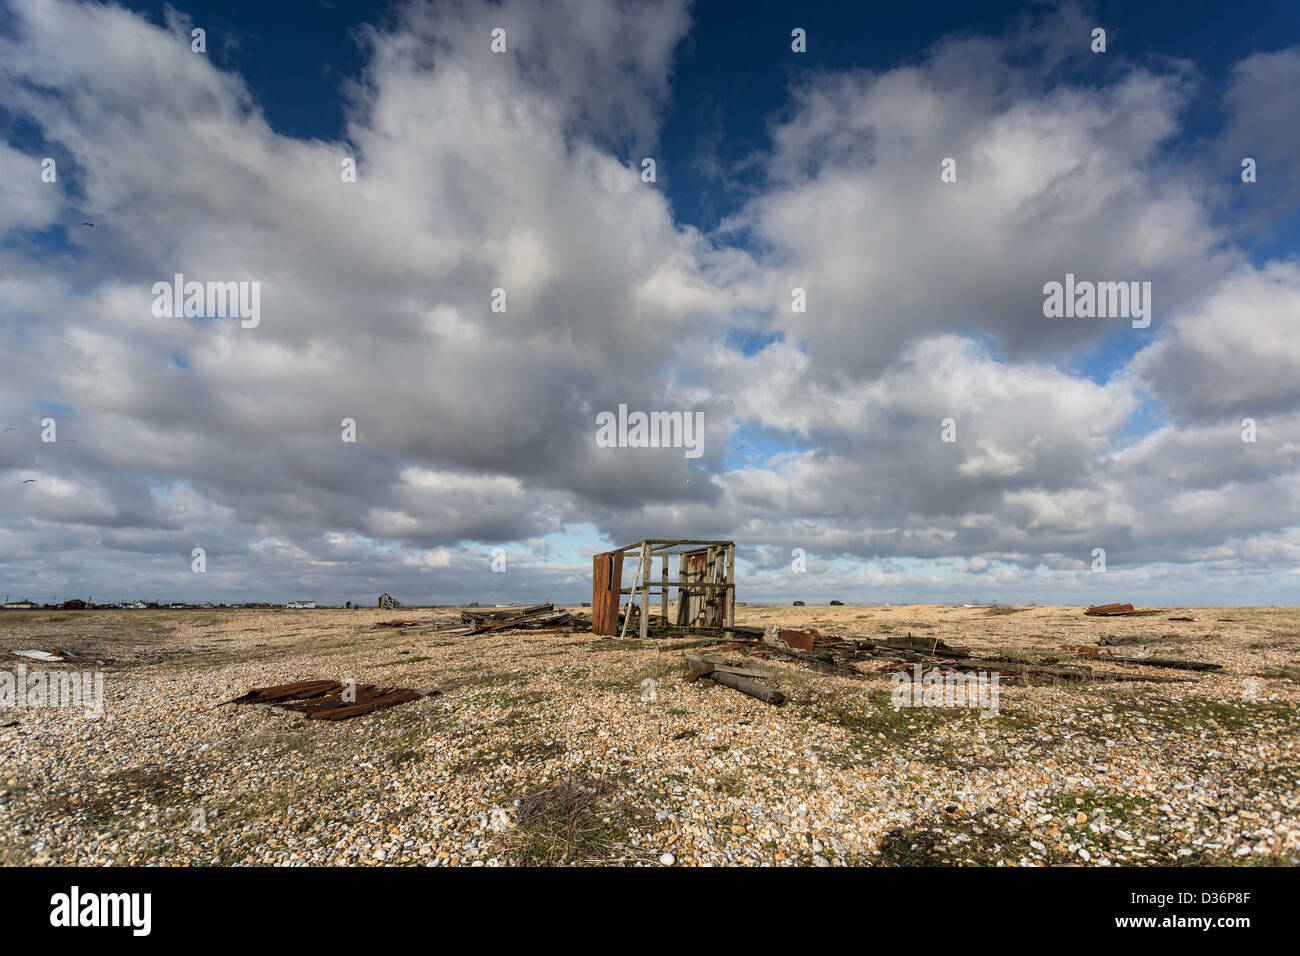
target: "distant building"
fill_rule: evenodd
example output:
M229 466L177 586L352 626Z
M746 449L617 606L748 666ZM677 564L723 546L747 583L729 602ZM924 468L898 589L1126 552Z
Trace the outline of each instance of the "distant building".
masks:
M380 596L377 602L377 607L381 609L392 609L401 608L403 605L389 594L383 592Z
M62 604L61 609L66 610L77 610L86 609L87 605L85 601L78 599L71 599Z
M35 609L39 606L36 603L26 599L21 600L4 604L4 609Z
M306 601L293 601L285 604L285 609L315 609L317 606L315 600L308 600Z

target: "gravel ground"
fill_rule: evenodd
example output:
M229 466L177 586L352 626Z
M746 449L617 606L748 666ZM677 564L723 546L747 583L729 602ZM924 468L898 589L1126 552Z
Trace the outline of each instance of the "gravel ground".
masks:
M1087 618L1076 608L1041 607L1015 611L930 606L766 608L741 606L738 623L817 627L827 634L868 638L913 634L989 651L1068 658L1060 646L1135 635L1157 656L1221 662L1225 670L1172 683L1002 684L997 716L984 720L972 708L891 708L889 675L864 661L862 679L830 677L791 664L758 661L789 700L775 708L707 680L688 684L682 655L658 641L604 639L588 634L438 634L459 622L456 610L0 612L0 667L17 670L13 649L58 647L105 660L103 715L53 708L0 710L0 862L7 864L502 865L524 863L659 865L1010 865L1295 864L1300 856L1298 732L1300 728L1300 608L1195 608L1136 618ZM418 702L336 724L219 703L255 687L318 677L439 690ZM401 631L373 627L395 617L424 623ZM96 668L96 664L28 665L28 671Z

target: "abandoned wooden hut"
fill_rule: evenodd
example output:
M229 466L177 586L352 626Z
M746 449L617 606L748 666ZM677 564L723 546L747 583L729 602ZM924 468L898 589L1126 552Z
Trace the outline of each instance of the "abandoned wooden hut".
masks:
M620 549L595 555L593 559L593 594L592 605L593 633L606 636L620 634L619 613L624 593L630 597L621 632L626 635L636 599L640 594L638 636L647 637L651 629L650 604L652 591L659 591L660 615L654 626L657 631L724 629L734 625L735 544L731 541L647 539ZM623 587L623 574L632 554L637 555L631 586ZM670 596L674 591L676 604L671 621L669 617ZM676 560L676 579L671 577L671 562ZM658 581L653 573L656 562L659 566Z

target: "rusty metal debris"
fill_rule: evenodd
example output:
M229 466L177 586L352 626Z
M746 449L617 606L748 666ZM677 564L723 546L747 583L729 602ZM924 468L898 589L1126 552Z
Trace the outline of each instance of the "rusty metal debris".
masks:
M1084 611L1085 615L1094 616L1143 616L1164 613L1164 609L1137 609L1130 603L1091 606Z
M778 629L777 637L791 648L807 651L813 651L815 638L821 635L814 629L805 630L787 629Z
M308 680L262 688L253 688L247 693L224 703L267 707L271 709L301 713L310 719L343 720L410 702L439 692L399 688L380 688L374 685L324 680Z

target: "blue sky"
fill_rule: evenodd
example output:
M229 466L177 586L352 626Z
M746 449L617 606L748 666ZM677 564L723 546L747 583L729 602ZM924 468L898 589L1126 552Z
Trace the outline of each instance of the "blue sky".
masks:
M744 600L1117 600L1293 603L1300 563L1300 400L1295 382L1300 166L1292 83L1300 76L1300 21L1291 3L940 4L914 11L883 4L281 3L12 3L0 8L0 158L9 199L0 228L0 345L6 357L1 453L0 570L4 590L254 600L370 601L382 589L414 602L583 597L592 551L676 532L738 540ZM1049 322L1040 314L1041 285L1068 272L1100 281L1152 281L1155 322ZM262 324L158 318L149 312L149 287L174 275L262 283ZM594 448L592 416L619 406L704 412L707 451ZM341 156L358 157L360 182L345 187L336 173ZM188 571L193 546L215 556L201 580ZM504 24L511 50L490 54L485 36ZM504 316L482 307L496 286L511 296ZM939 183L942 157L956 156L958 182ZM42 157L58 159L58 183L38 180ZM1260 181L1243 185L1238 163L1256 157ZM359 442L339 442L343 417L359 421ZM810 555L806 577L790 571L794 547ZM194 26L207 30L206 53L187 49ZM1105 576L1090 571L1094 546L1110 556ZM791 28L807 30L807 53L790 51ZM638 180L642 157L656 159L656 182ZM791 312L792 288L806 289L809 311ZM510 554L505 575L489 570L496 547ZM1095 26L1107 31L1105 54L1088 49ZM947 416L958 422L956 443L938 439ZM59 442L40 440L46 418L58 421ZM1240 440L1245 418L1258 423L1258 441Z

